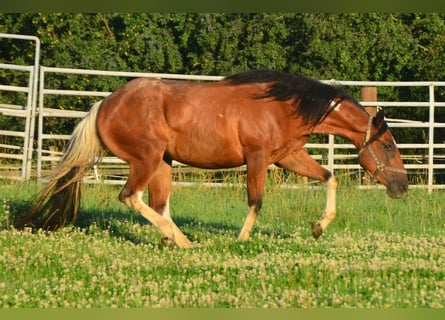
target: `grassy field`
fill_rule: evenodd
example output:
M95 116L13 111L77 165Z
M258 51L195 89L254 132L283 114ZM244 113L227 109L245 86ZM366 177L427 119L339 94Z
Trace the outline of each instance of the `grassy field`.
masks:
M338 195L337 218L318 241L311 238L310 223L319 217L324 207L325 189L284 190L269 183L266 192L263 208L250 241L243 243L235 239L247 213L245 189L241 188L174 188L171 200L172 217L195 246L192 250L161 247L158 233L140 217L117 201L118 186L85 186L79 227L68 227L52 234L14 230L11 226L12 217L21 211L25 200L38 190L38 185L30 183L24 185L3 183L0 188L0 307L281 307L445 307L445 216L444 191L427 192L413 189L401 200L393 200L387 197L384 190L359 190L346 181L341 181Z

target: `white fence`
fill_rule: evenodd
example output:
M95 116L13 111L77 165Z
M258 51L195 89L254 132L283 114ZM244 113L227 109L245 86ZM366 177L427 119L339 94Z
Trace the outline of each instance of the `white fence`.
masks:
M26 85L20 86L0 83L0 116L21 119L24 124L20 131L7 128L0 128L0 178L8 178L24 180L33 177L41 178L45 170L58 160L63 150L61 146L69 138L70 132L54 134L52 128L59 123L58 119L72 119L75 123L86 114L82 110L72 110L57 102L68 96L83 99L84 105L90 105L111 93L63 87L59 78L71 76L80 76L86 79L94 78L109 79L113 77L124 82L130 78L143 77L203 81L217 81L223 77L170 74L123 72L59 68L39 66L40 42L38 37L6 34L0 34L0 41L27 41L34 45L34 65L16 65L0 62L0 70L10 70L27 74ZM393 130L410 176L411 186L425 188L429 190L445 188L445 154L445 123L436 122L436 115L440 112L444 115L445 82L412 82L336 81L345 86L359 87L372 86L382 89L389 87L415 87L425 91L424 96L429 97L423 101L393 101L361 102L368 106L378 106L385 109L389 108L403 111L404 108L415 108L424 112L423 120L409 119L397 116L386 120ZM316 160L336 174L348 172L364 174L357 161L357 152L352 144L329 135L323 138L325 143L308 143L306 147ZM107 172L102 169L108 166L125 167L122 161L113 157L106 157L103 162L103 166L92 172L92 182L102 181L112 183L124 183L122 179L107 176ZM4 92L18 93L26 96L25 102L11 103L2 103L1 97ZM403 132L403 130L423 130L424 138L420 141L405 141ZM36 117L38 121L37 137L34 137ZM15 144L3 141L11 141L10 136Z
M441 163L445 152L445 135L439 130L445 127L445 123L439 123L435 121L436 109L445 107L445 102L438 102L435 98L436 89L445 89L445 82L395 82L353 81L337 81L340 85L361 87L366 86L374 86L379 88L388 87L417 87L427 89L428 101L393 101L361 102L368 106L378 106L382 108L417 108L426 109L428 116L428 121L419 121L415 119L387 119L388 125L392 128L423 128L428 131L425 140L419 143L412 143L405 141L396 135L396 139L401 141L398 145L410 176L415 176L422 172L423 179L410 179L416 181L415 187L427 188L431 190L441 188L445 188L445 184L438 182L436 178L445 170L445 163ZM207 81L219 80L223 77L201 76L192 76L172 74L117 72L94 70L85 70L47 67L40 67L40 77L38 121L37 176L41 177L43 164L59 159L53 150L43 150L44 140L68 139L69 135L56 135L44 131L48 129L45 123L49 117L67 117L80 118L86 113L80 111L62 110L46 104L45 99L51 96L74 96L91 98L90 104L107 95L111 92L82 91L63 88L45 88L45 79L50 75L74 74L88 76L133 78L134 77L147 77ZM305 146L310 150L323 150L324 156L313 156L334 173L347 170L356 172L360 172L361 168L356 160L357 152L352 144L338 141L332 136L328 136L327 143L320 144L310 143ZM104 164L121 163L121 161L115 158L109 157L104 160ZM123 181L109 180L105 177L101 177L106 181L117 183L123 183ZM438 143L438 134L444 137L442 142ZM354 159L353 163L345 163L345 159ZM345 154L344 150L350 150L349 154ZM100 171L100 167L96 173Z
M31 175L32 156L34 132L37 95L37 85L40 54L40 40L35 36L16 35L0 33L0 44L8 39L15 41L24 41L34 45L34 65L17 65L5 63L0 63L0 69L6 70L10 72L23 72L27 80L27 84L23 86L17 86L6 84L0 84L0 116L6 117L15 118L16 122L22 124L19 131L8 128L0 128L0 178L19 179L29 179ZM7 92L12 93L21 93L25 95L25 100L15 96L12 103L9 98L6 104L1 95ZM17 163L21 170L14 170Z

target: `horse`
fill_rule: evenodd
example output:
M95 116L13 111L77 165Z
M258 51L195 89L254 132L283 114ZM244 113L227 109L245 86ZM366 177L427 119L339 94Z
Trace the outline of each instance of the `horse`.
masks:
M327 193L325 209L320 219L312 224L312 236L317 239L335 218L337 181L334 175L311 157L303 148L310 134L331 134L347 138L358 150L358 162L376 181L384 185L390 198L400 198L408 189L408 178L396 142L385 121L383 111L379 111L374 117L340 86L330 85L302 75L293 75L271 70L251 70L229 76L217 82L197 82L148 78L134 79L95 104L75 128L60 162L50 175L48 183L39 194L31 209L14 223L17 228L30 227L55 230L70 223L75 224L78 216L81 178L99 161L105 148L129 164L128 178L118 197L121 202L138 212L156 227L166 243L186 248L191 247L191 243L171 218L169 207L173 160L195 167L206 169L230 168L246 165L247 177L248 214L238 236L239 241L248 240L261 208L266 174L271 164L320 181L326 184ZM149 203L144 202L142 195L147 187L149 191Z

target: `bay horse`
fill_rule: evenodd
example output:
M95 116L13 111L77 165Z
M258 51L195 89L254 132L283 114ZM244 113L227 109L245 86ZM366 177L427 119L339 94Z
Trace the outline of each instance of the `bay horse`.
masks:
M248 214L239 234L239 240L247 240L261 208L265 178L269 165L273 164L301 175L317 179L326 184L327 194L326 207L320 219L312 224L313 237L318 238L335 217L337 182L333 174L316 162L303 148L310 134L318 133L338 135L351 141L359 151L358 162L379 182L386 186L389 197L400 198L408 189L407 174L394 139L384 119L383 111L379 111L375 117L370 116L363 107L340 87L330 85L299 75L292 75L270 70L252 70L229 76L218 82L206 83L140 78L132 80L104 99L94 104L89 112L74 130L64 155L30 211L16 221L15 226L19 228L26 226L54 230L67 224L76 222L80 200L80 185L82 178L101 157L104 147L129 164L128 180L119 195L119 200L142 215L156 227L165 240L180 247L190 247L191 243L171 219L169 209L169 199L171 188L171 166L173 160L192 166L206 169L229 168L246 165L247 177ZM142 200L143 191L149 187L149 206Z

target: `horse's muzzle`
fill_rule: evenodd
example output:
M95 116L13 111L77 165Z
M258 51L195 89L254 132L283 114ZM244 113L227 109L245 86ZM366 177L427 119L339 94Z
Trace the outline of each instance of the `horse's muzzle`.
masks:
M408 190L408 182L406 181L400 182L402 181L391 181L386 187L388 196L395 199L401 198Z

